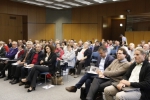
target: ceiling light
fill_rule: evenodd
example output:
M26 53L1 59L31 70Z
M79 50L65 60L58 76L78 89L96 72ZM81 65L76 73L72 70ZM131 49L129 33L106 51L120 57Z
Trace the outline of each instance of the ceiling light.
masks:
M107 1L101 0L94 0L95 2L102 3L106 2Z
M120 23L120 27L123 27L123 25L124 24Z
M38 5L42 6L40 5L44 5L44 4L31 1L22 1L24 2L32 4Z
M58 9L63 9L63 8L52 6L46 6L46 7Z
M74 6L82 6L76 3L68 2L64 2L62 3L68 4Z
M88 5L94 4L92 3L87 1L81 0L74 0L77 2Z
M70 6L61 4L54 4L54 5L67 8L72 8Z
M121 1L119 0L111 0L114 1Z
M50 4L54 3L49 1L44 0L36 0L36 1L49 4Z
M124 18L124 15L120 15L120 18Z
M65 0L63 0L56 0L54 1L61 2Z

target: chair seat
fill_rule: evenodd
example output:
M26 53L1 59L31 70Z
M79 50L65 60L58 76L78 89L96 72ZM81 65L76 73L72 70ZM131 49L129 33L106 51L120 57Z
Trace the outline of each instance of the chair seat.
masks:
M39 74L45 74L43 75L47 74L51 74L48 72L44 72Z
M98 61L95 59L90 60L93 62L94 62Z

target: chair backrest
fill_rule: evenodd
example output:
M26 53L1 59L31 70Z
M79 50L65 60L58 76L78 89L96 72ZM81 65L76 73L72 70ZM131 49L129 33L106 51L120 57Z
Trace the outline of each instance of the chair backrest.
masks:
M112 49L110 53L110 55L116 55L117 50Z
M100 56L98 52L93 52L91 56L92 59L98 59Z

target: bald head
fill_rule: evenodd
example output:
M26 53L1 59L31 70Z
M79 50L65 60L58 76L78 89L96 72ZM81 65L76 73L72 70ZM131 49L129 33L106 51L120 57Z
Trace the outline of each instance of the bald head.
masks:
M42 46L40 44L36 44L36 52L40 52L42 50Z
M17 43L18 42L14 41L12 43L12 48L16 48L17 47Z
M143 47L144 50L147 51L149 50L149 45L148 44L144 44Z
M133 50L135 47L134 43L130 43L129 46L130 50Z

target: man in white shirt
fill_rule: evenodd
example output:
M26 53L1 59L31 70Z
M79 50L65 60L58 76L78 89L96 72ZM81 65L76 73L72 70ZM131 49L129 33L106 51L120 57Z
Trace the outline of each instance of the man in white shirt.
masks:
M127 44L127 38L121 34L120 36L122 39L122 44Z
M134 43L130 43L129 46L129 50L130 48L129 52L130 58L131 56L131 61L134 61L134 55L135 47Z
M114 59L112 56L108 55L107 54L107 48L102 46L101 46L98 51L100 55L100 57L99 57L97 62L96 67L99 67L100 70L98 71L102 72L111 64ZM89 90L91 82L92 82L95 77L98 77L98 74L96 74L86 73L75 86L67 87L66 88L67 91L70 92L76 92L78 88L79 90L84 83L85 83L86 88L85 92L87 92L84 94L87 94Z
M106 87L104 90L104 92L106 100L114 100L113 98L113 96L117 95L115 100L146 100L150 100L150 94L149 96L150 92L150 66L149 62L145 59L146 53L143 49L140 48L135 50L135 63L132 64L126 73L123 77L123 81L122 79L117 86L118 87L110 86ZM129 92L122 91L122 88L125 87L130 87L130 86L134 88L140 88L140 90L138 89L131 91L127 91Z

